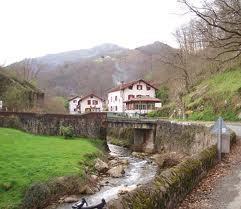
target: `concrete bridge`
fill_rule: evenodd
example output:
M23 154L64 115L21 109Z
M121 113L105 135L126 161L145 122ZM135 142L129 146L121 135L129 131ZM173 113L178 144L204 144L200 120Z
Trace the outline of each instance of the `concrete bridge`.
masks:
M130 128L134 129L134 138L132 144L132 150L137 151L143 151L148 153L152 153L156 152L155 141L156 136L157 120L139 119L124 118L120 118L114 117L115 118L107 117L107 124L108 124L107 128Z

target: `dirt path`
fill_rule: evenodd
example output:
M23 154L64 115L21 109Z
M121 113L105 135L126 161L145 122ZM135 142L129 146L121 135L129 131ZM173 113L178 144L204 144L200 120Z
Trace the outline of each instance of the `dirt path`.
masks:
M239 136L237 143L232 149L230 154L226 155L221 163L217 164L199 184L187 197L181 204L177 209L241 209L241 125L229 125Z

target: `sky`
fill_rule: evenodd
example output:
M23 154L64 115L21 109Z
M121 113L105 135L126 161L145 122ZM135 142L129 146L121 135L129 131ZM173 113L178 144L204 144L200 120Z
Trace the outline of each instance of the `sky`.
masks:
M0 0L0 25L1 29L0 38L0 65L5 65L27 58L37 57L52 53L89 48L105 43L113 43L128 48L133 48L159 41L163 42L175 47L176 45L174 36L172 34L176 28L188 21L188 17L182 14L184 10L183 6L175 0Z

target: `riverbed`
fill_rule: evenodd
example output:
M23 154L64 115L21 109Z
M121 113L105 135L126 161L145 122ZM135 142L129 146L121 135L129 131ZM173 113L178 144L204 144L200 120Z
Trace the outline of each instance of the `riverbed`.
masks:
M78 198L85 198L89 205L94 205L100 203L103 198L108 202L113 199L118 198L118 194L124 189L132 189L138 186L149 182L154 179L157 171L157 165L152 162L148 159L142 159L132 156L130 150L116 145L108 144L110 151L110 155L114 156L120 159L127 159L129 163L127 168L125 170L125 176L118 178L106 177L101 180L102 186L99 191L92 195L85 196L81 196ZM71 209L73 204L66 204L68 203L59 205L56 209Z

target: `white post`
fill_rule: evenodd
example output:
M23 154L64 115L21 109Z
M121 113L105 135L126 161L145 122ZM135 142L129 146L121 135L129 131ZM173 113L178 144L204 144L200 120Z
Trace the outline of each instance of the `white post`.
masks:
M222 119L223 118L219 117L218 128L218 140L217 144L218 148L217 151L218 149L218 160L221 161L222 146Z

